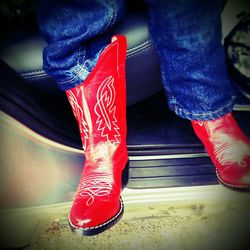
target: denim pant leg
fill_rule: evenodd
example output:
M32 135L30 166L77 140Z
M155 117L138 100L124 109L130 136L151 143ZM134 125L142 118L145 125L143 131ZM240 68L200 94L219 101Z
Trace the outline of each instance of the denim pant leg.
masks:
M231 111L232 109L235 91L228 77L226 67L223 48L221 44L221 28L220 13L217 7L216 1L184 0L178 0L174 1L166 0L148 0L151 36L153 44L159 56L161 68L163 84L167 94L169 107L178 115L189 120L208 120L215 119Z
M48 44L44 49L43 54L44 70L55 79L62 90L67 90L83 82L95 65L101 52L106 45L110 43L110 36L108 32L113 25L122 15L124 11L124 7L123 0L41 0L38 9L38 22L40 30Z

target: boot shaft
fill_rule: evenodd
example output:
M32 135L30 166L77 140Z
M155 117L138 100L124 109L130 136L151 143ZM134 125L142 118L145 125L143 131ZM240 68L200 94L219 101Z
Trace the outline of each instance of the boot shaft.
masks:
M121 144L126 144L126 134L127 130L126 125L126 92L125 71L126 49L126 38L123 36L117 36L102 52L98 61L93 70L85 81L79 85L67 91L66 92L79 126L83 148L85 151L92 151L92 148L105 143L110 153L110 148L116 149Z

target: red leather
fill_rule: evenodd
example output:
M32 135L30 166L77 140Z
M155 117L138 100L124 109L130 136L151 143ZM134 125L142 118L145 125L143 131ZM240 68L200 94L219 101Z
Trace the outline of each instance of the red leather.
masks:
M237 124L232 115L232 113L229 113L220 118L214 120L208 121L192 121L192 125L197 135L203 143L212 161L216 168L218 177L221 182L226 185L237 188L250 188L250 140L246 137Z
M126 94L125 71L126 47L126 38L121 35L112 38L112 42L103 50L96 65L86 80L81 84L65 92L71 105L75 116L78 122L83 148L85 152L85 161L81 179L69 214L69 220L72 227L87 229L95 227L97 228L105 224L110 223L122 213L123 206L120 200L122 171L128 160L128 155L126 145Z

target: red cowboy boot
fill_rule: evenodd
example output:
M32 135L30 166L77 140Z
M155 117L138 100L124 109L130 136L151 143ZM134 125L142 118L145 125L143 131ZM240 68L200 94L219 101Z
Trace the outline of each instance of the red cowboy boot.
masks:
M122 172L128 162L128 155L126 145L126 94L125 71L126 49L126 37L119 35L112 38L112 42L103 50L96 65L86 80L78 86L66 91L67 96L79 125L80 133L84 151L85 151L85 162L80 182L69 213L69 222L74 233L82 235L92 235L100 233L115 224L121 217L123 213L123 203L120 195L122 187Z
M245 136L238 126L231 113L229 113L217 119L209 121L192 121L192 125L197 135L203 143L212 161L216 168L217 176L220 182L229 187L236 188L246 189L250 188L250 143L249 139Z

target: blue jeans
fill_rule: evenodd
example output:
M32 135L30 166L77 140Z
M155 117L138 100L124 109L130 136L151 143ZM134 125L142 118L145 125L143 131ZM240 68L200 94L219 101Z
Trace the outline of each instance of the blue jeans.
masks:
M161 68L162 80L167 96L169 107L178 115L189 120L209 120L218 118L232 110L235 93L227 74L223 48L221 44L221 29L220 14L216 1L184 0L147 0L149 23L152 43L158 54ZM95 65L99 55L103 49L110 41L110 28L124 15L124 1L120 0L43 0L40 4L38 15L38 21L40 29L48 44L44 50L44 68L47 73L55 78L60 88L66 90L78 85L84 81Z

